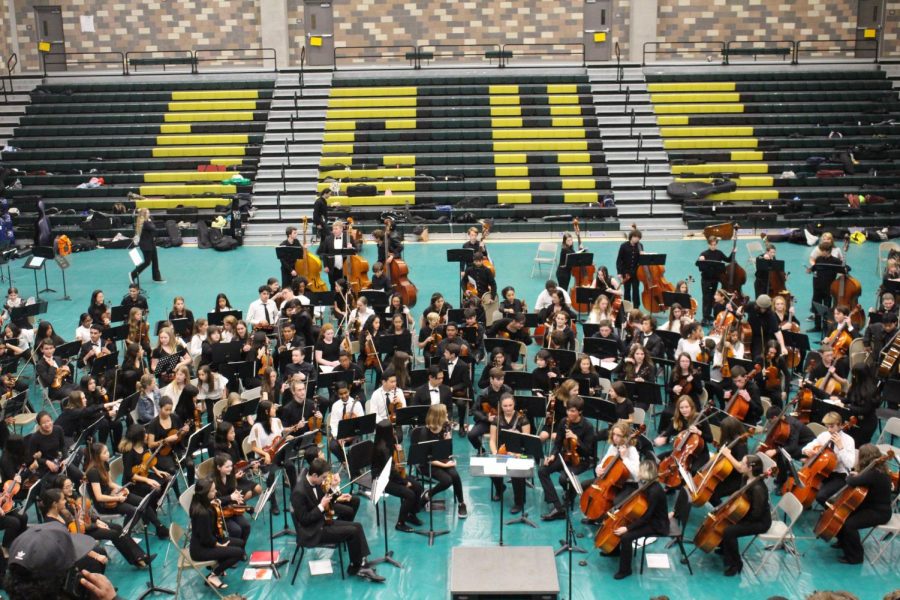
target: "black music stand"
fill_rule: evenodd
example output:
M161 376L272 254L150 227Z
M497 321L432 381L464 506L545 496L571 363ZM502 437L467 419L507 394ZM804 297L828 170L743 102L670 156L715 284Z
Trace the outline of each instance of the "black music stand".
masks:
M255 399L237 403L227 407L222 414L222 420L233 424L243 418L247 418L256 414L260 400L259 398L255 398Z
M25 390L16 394L7 400L3 406L1 419L5 421L6 419L11 418L21 413L25 406L28 394L28 390Z
M13 286L13 279L11 275L11 270L10 261L18 257L18 251L16 247L11 248L7 248L0 251L0 282L4 282L7 278L9 282L9 286ZM6 272L4 275L2 267L6 267Z
M56 292L55 289L49 288L48 275L46 267L47 261L54 260L56 255L55 250L52 246L34 246L32 249L33 256L26 261L25 268L32 268L28 266L28 262L35 258L40 258L44 259L37 268L44 270L45 280L45 289L39 291L44 292ZM35 275L36 289L37 287L37 275L35 269Z
M373 412L367 415L339 420L338 427L335 437L337 439L343 439L362 436L374 433L376 426L376 416Z
M377 477L373 477L371 493L371 500L377 514L380 507L382 514L382 518L385 552L383 556L375 559L368 560L368 564L373 566L378 564L385 563L390 564L398 568L403 568L402 564L393 558L393 551L389 550L388 539L388 523L386 502L381 501L385 494L385 489L390 478L393 461L393 457L389 457L387 462L381 472Z
M669 357L673 357L678 344L681 338L680 332L666 331L667 330L656 329L655 332L662 340L668 352L667 351Z
M618 419L616 412L616 405L611 401L598 397L586 396L582 396L584 403L584 409L583 413L586 418L593 419L598 422L603 421L607 423L615 423Z
M90 375L97 377L100 374L104 374L109 371L117 369L118 355L118 351L114 351L109 354L94 359L89 370Z
M616 340L604 338L589 337L585 337L583 341L583 352L589 355L599 358L615 357L617 361L621 354L621 344Z
M518 390L531 391L534 386L534 379L532 373L524 370L520 371L512 370L504 371L504 383L515 391Z
M280 261L287 261L291 264L295 264L297 261L302 259L304 254L304 248L300 245L296 246L276 246L275 249L276 258Z
M483 339L485 351L492 352L494 348L499 348L507 357L511 363L516 362L520 355L520 342L505 338L487 338Z
M766 259L761 256L756 258L755 263L757 273L765 273L765 293L768 294L770 293L769 279L768 275L772 272L785 272L785 263L783 260L771 259Z
M315 381L315 389L318 390L324 388L329 390L329 393L334 393L336 390L336 384L339 382L345 382L350 388L353 378L353 371L333 371L328 373L319 373Z
M129 332L129 326L126 322L122 324L105 328L101 334L101 339L109 340L116 344L127 339Z
M707 270L709 277L717 277L724 272L727 266L732 263L729 261L722 261L707 259L702 260L698 260L694 263L703 274L704 271L703 266L712 267Z
M434 481L432 477L432 461L445 461L449 459L452 453L452 440L437 440L423 441L411 444L407 463L417 465L427 465L429 482L428 494L429 504L429 531L414 531L414 533L428 537L430 546L432 546L436 537L447 534L450 530L434 530L433 522L434 500L432 496L433 485Z
M123 527L123 535L130 536L131 532L147 510L151 503L152 493L144 497L136 508L131 520L126 523ZM142 600L148 596L154 594L176 595L175 591L169 589L156 586L154 578L152 561L147 561L149 580L146 584L148 589L138 597ZM148 557L151 553L149 539L149 528L145 526L144 531L145 552Z
M284 465L291 461L296 460L299 450L309 445L315 445L315 440L318 430L304 433L303 435L290 438L280 447L276 453L272 464L280 464L279 471L284 473ZM293 511L288 510L289 503L287 499L284 485L281 486L282 505L286 508L283 512L284 524L282 530L274 533L270 532L272 539L288 535L294 535L295 531L290 526L288 522L288 514Z
M658 405L662 404L661 393L661 385L650 382L634 382L624 381L628 395L632 400L634 405L643 408L652 405Z
M315 307L329 307L333 305L335 296L333 291L314 292L307 290L306 295L310 301L310 306Z
M415 389L424 385L428 382L428 369L414 369L409 371L410 383L410 388Z
M567 551L569 559L569 598L572 598L572 567L573 555L575 552L584 553L588 552L576 544L576 536L572 522L571 511L572 513L572 503L565 501L566 529L566 536L564 540L560 540L560 548L556 549L555 556ZM560 460L569 483L576 495L582 494L583 492L580 482L572 473L568 466L564 461L562 453L557 454L557 460Z
M669 308L678 303L683 309L690 311L691 307L691 298L690 294L673 292L663 291L663 303L665 307ZM656 333L659 333L658 329Z
M243 316L242 310L231 310L230 311L212 312L208 312L207 315L208 324L220 326L223 324L225 318L229 316L234 316L237 320L241 320Z
M543 459L543 443L538 435L528 434L512 430L499 430L498 445L505 445L509 454L525 455L534 461L533 470L537 470ZM522 523L538 529L536 524L528 518L528 512L523 508L521 515L506 522L507 525ZM502 541L503 511L503 498L501 493L501 539Z
M270 532L269 554L270 558L268 568L272 570L273 575L276 579L280 579L280 575L278 568L289 562L285 559L275 560L274 541L275 536L273 530L274 517L271 508L268 512L269 533ZM282 481L283 470L279 469L277 472L273 482L263 493L257 503L255 508L254 521L261 515L270 498L276 489L283 486ZM287 506L284 511L287 513Z
M62 360L68 360L78 355L82 344L79 340L73 340L75 341L68 342L56 347L54 351L54 358L58 358Z
M180 335L183 340L190 340L192 334L191 327L191 321L186 318L176 318L169 321L172 325L174 331L176 335Z
M47 300L40 300L39 298L33 303L10 309L10 319L14 322L20 322L31 317L36 317L47 312L48 304Z
M448 263L458 263L460 272L464 272L467 266L474 262L474 250L470 248L455 248L446 250L446 259ZM459 302L462 303L463 287L458 285L460 291Z
M561 373L569 373L574 367L577 359L577 355L574 351L562 349L548 349L547 350L556 361L559 369Z
M123 305L119 305L110 307L110 323L122 322L127 321L130 311L131 307Z
M574 287L572 298L573 304L587 304L589 308L588 313L598 297L602 295L609 297L605 290L601 290L600 288L582 287Z
M546 418L548 399L542 396L532 395L514 395L516 410L524 410L531 423L535 423L537 419Z
M140 396L140 392L135 392L123 398L116 413L115 423L121 421L126 422L130 414L137 406Z
M538 313L533 313L525 312L524 315L525 320L524 324L526 328L533 329L542 324L540 319Z
M707 363L692 361L692 368L700 371L700 377L702 381L706 382L710 381L711 373L711 365Z
M68 301L72 300L67 293L66 276L65 274L67 269L71 266L70 262L66 256L61 255L54 257L54 260L60 269L62 277L63 289L63 296L59 300Z
M360 291L360 296L366 298L370 307L377 310L383 309L387 307L389 303L389 298L388 293L382 290L366 289Z
M803 364L804 358L810 350L809 336L803 333L781 330L786 348L794 348L800 352L800 365ZM792 368L792 377L795 372L795 368Z
M395 413L396 417L396 425L401 426L408 425L413 427L424 426L426 417L430 409L430 405L415 405L396 409Z

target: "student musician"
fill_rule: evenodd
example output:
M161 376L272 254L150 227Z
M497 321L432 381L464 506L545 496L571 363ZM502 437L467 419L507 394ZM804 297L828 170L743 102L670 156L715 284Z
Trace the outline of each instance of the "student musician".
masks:
M235 566L245 557L244 542L239 538L230 538L221 505L217 497L217 486L213 479L202 479L197 483L190 507L191 533L189 548L191 559L197 561L215 561L211 574L206 577L206 583L215 590L224 590L229 586L221 580L227 570Z
M330 410L329 421L329 448L332 455L342 463L346 462L344 447L353 443L355 438L336 439L340 421L345 419L362 417L365 413L362 403L351 396L349 388L345 382L339 381L336 385L337 400L333 404Z
M545 396L558 386L561 380L561 374L557 366L555 361L549 351L542 349L535 356L535 363L536 367L532 372L532 389L540 391Z
M94 443L90 446L85 474L90 494L99 513L124 515L127 521L132 519L138 507L147 495L154 495L140 516L146 527L154 526L158 539L167 539L169 534L168 528L163 525L157 516L156 509L161 491L160 481L164 480L161 473L154 477L149 476L155 472L151 466L147 477L133 473L133 467L140 465L143 454L144 430L142 426L135 424L129 428L118 449L122 452L123 470L122 486L111 480L108 466L110 454L106 444Z
M234 514L224 515L229 538L240 540L245 547L251 531L251 524L245 515L234 508L245 506L245 496L242 492L234 472L234 462L228 454L217 454L214 458L214 469L213 478L217 491L217 497L223 509L232 508Z
M42 489L36 504L43 516L43 523L61 527L63 531L67 531L72 534L78 534L84 526L84 520L76 521L76 517L67 510L67 505L62 491L57 488L46 487ZM88 572L104 573L108 562L108 555L96 542L90 551L75 563L76 569L82 569Z
M431 461L430 465L420 465L421 473L429 474L437 482L429 493L427 489L422 495L422 505L426 505L430 499L452 486L455 498L458 505L457 514L460 519L468 517L461 479L456 467L456 462L452 457L444 461L438 460ZM430 407L425 419L425 426L414 429L410 436L412 444L429 441L450 440L452 434L446 408L443 404L435 404Z
M29 438L28 445L28 456L34 456L40 452L38 474L43 480L47 481L53 478L63 470L61 463L67 458L66 451L68 447L62 427L56 425L47 411L42 411L37 414L36 420L37 426ZM76 480L80 481L82 477L81 471L72 464L69 464L66 471L69 476Z
M551 438L555 440L557 425L562 422L565 418L569 401L578 396L579 384L575 379L565 379L549 396L547 405L548 407L547 414L550 415L550 409L551 403L553 408L553 419L545 418L539 436L540 440L544 442Z
M802 448L814 440L815 435L809 427L791 415L782 415L782 410L773 405L767 410L766 417L769 427L780 416L784 419L789 428L788 440L780 446L765 449L765 454L775 460L778 469L774 479L775 489L779 490L787 479L790 471L783 455L778 449L783 449L795 460L803 460Z
M499 310L502 317L511 317L518 313L527 313L527 305L524 299L517 298L515 288L511 286L507 286L501 290L502 299L500 303Z
M467 437L472 445L477 451L478 455L482 455L484 451L482 444L482 436L490 431L491 425L495 415L499 412L501 399L504 395L512 394L512 389L504 383L504 373L502 369L494 367L489 370L489 385L479 393L472 411L474 419L474 424L468 432Z
M507 430L515 431L531 435L532 428L528 418L523 411L516 411L515 406L515 400L512 393L504 393L501 397L499 404L499 414L491 420L489 443L492 455L497 455L503 447L500 440L500 431ZM525 482L523 478L512 477L512 483L514 498L511 514L516 514L524 510L525 498ZM505 491L505 485L502 477L492 477L491 479L494 491L492 497L492 501L499 501L501 496Z
M566 409L566 417L556 425L555 438L552 449L539 470L539 477L546 501L554 506L549 513L542 515L542 520L556 520L565 518L564 506L550 477L555 473L563 471L562 460L566 460L570 471L577 476L592 467L595 456L596 446L594 427L583 416L584 400L577 396L568 401ZM567 501L571 499L572 490L564 473L560 477L560 484L566 488Z
M655 382L656 378L656 368L651 357L642 345L635 343L630 346L628 355L623 361L619 363L614 371L617 377L625 381L644 382Z
M887 318L879 322L875 322L873 317L864 333L863 340L863 345L867 355L866 361L872 371L876 373L881 362L881 357L882 351L889 347L892 343L898 331L896 313L887 313Z
M638 306L641 301L639 282L637 278L637 272L640 254L644 250L641 243L642 233L634 226L628 234L628 240L619 247L616 263L617 278L622 282L624 290L623 298Z
M702 252L698 258L697 265L700 271L702 296L702 326L706 327L711 324L716 314L714 310L714 297L719 281L719 276L723 271L725 264L729 259L718 247L719 238L710 235L707 239L708 248Z
M527 346L533 341L525 325L525 314L518 314L511 318L504 318L496 320L485 332L485 338L497 338L502 337L521 342Z
M562 349L571 351L575 351L576 345L576 334L571 325L571 316L565 311L561 310L553 314L550 318L544 339L544 346L553 349Z
M296 479L296 469L292 461L283 461L283 454L277 454L274 460L267 450L272 449L275 440L288 435L289 431L285 429L277 415L277 406L268 400L260 400L257 410L256 421L252 427L249 436L251 450L261 459L260 468L267 473L266 485L271 486L275 480L278 467L283 467L292 488ZM273 515L281 514L277 503L277 494L271 494L272 510Z
M742 461L748 455L749 451L746 439L741 439L735 443L744 431L743 426L739 420L729 416L723 419L720 424L721 432L719 443L720 460L726 460L730 462L733 468L732 472L718 484L709 501L714 506L718 506L722 499L726 498L739 489L743 484L741 476L747 472L747 467ZM733 443L731 448L727 447Z
M159 402L159 415L146 426L147 438L147 446L152 452L161 446L168 446L169 452L160 451L156 458L158 469L174 477L182 465L186 470L186 477L189 485L194 484L194 464L192 458L179 462L185 451L184 445L191 428L191 423L183 421L174 411L174 404L172 399L164 395ZM178 488L177 480L175 484L176 492Z
M805 457L809 457L817 453L821 447L830 444L837 457L837 465L830 475L823 481L815 500L824 508L829 500L845 483L847 476L856 464L856 447L853 438L843 431L843 418L836 412L828 412L822 419L822 423L827 429L803 447L802 453Z
M647 509L644 514L628 526L620 526L613 533L621 538L617 550L619 557L619 567L613 578L617 580L624 579L632 574L632 566L633 544L634 540L644 537L667 535L670 529L666 495L664 490L657 480L658 475L656 462L645 460L640 463L639 470L639 486L652 481L644 492L647 504Z
M564 289L568 289L571 281L571 267L565 266L569 256L584 249L576 250L574 246L574 239L571 233L565 232L562 237L561 247L558 262L558 266L556 272L556 276L559 286Z
M605 462L618 454L629 474L627 480L615 497L614 503L618 504L638 488L640 461L640 455L635 445L629 440L632 433L631 423L620 419L607 430L607 450L604 456L599 460L595 469L594 477L582 481L582 488L586 489L603 473Z
M346 382L349 387L351 395L358 400L362 400L364 393L365 377L363 368L357 363L352 361L352 356L346 350L341 350L338 359L338 364L333 371L335 373L345 373L343 380Z
M675 415L667 429L661 431L659 435L653 441L654 445L658 447L665 445L675 438L681 431L688 430L694 434L700 435L704 442L708 445L713 443L713 436L708 421L704 420L698 424L692 424L699 414L693 400L688 396L683 396L677 399ZM709 454L705 456L703 452L698 452L693 455L692 461L688 467L689 473L696 473L707 461ZM659 455L660 460L668 456L672 452L665 452Z
M339 220L335 220L331 227L331 234L321 239L317 252L322 261L323 269L328 277L331 288L335 290L335 282L343 277L343 269L345 260L349 259L349 255L343 254L342 251L355 250L353 243L345 234L344 224Z
M769 288L769 279L770 271L757 269L754 278L754 291L756 296L764 294L770 294L771 290ZM772 244L766 241L764 253L758 257L764 260L771 261L776 259L776 247Z
M235 465L240 461L244 460L240 445L236 440L236 427L228 421L220 421L217 427L212 448L210 453L214 456L225 453ZM251 478L246 470L235 470L234 475L237 481L238 489L242 492L244 503L255 497L262 495L262 487ZM249 464L249 469L255 469L258 463L254 461Z
M451 388L451 393L458 407L460 435L464 434L466 430L465 416L468 408L467 396L469 395L472 384L469 365L458 357L462 347L454 342L446 345L443 353L443 357L439 364L439 368L443 371L446 384Z
M486 294L496 297L497 288L494 275L488 267L484 265L485 255L481 252L475 252L473 259L473 264L465 269L461 282L461 289L468 293L471 289L472 282L474 282L474 293L477 298L481 298Z
M600 380L599 375L594 367L590 357L584 353L578 356L575 364L568 376L577 381L579 386L579 393L584 395L595 396L600 392Z
M867 492L865 499L847 518L837 537L836 547L844 552L837 560L845 564L861 564L864 560L864 552L859 531L887 523L892 517L892 481L887 465L883 463L875 466L862 473L870 464L881 458L882 454L877 446L867 443L860 447L855 471L846 478L845 485L850 486L858 486L866 488Z
M407 404L403 391L398 389L396 372L390 368L384 372L381 386L374 391L369 401L370 411L376 415L376 423L385 420L389 420L397 408L405 408Z
M295 263L289 259L282 258L278 260L280 261L281 283L282 287L290 287L293 278L298 275L295 270ZM288 226L285 231L286 238L278 245L289 247L300 247L301 243L297 238L297 229L292 226Z
M77 363L80 369L92 370L95 359L103 357L111 354L114 348L110 340L102 340L102 326L98 324L90 327L90 340L82 345L78 356Z
M749 408L744 419L744 423L751 424L756 424L759 420L763 413L760 393L758 387L755 382L751 380L746 371L742 366L735 366L731 371L731 378L722 381L723 397L725 402L724 409L734 396L740 395L749 402Z
M671 401L662 412L658 427L660 431L667 429L675 410L675 400L685 395L689 396L695 405L699 406L704 387L700 371L694 368L689 354L681 353L677 357L675 366L672 370L666 386Z
M417 513L421 510L423 503L419 502L425 489L419 481L407 475L405 465L398 464L396 460L392 464L388 482L384 492L401 499L401 503L395 527L396 530L407 533L413 531L411 526L422 526L423 522L417 517ZM378 477L390 459L401 456L402 449L394 434L394 428L388 419L377 422L372 457L372 471L373 477Z
M66 364L61 365L54 359L55 346L50 338L46 338L39 345L40 356L35 363L35 373L41 384L46 390L51 400L56 401L62 401L73 390L77 387L72 381L71 374L72 368Z
M417 344L427 364L431 364L439 359L438 348L445 335L444 328L440 321L440 316L436 313L432 312L425 315L425 325L420 328Z
M307 547L323 544L340 544L346 542L350 558L348 574L362 578L372 582L384 582L383 578L365 561L370 552L362 524L332 518L332 507L333 497L325 487L326 482L330 485L331 467L325 459L317 458L312 461L305 475L301 477L291 496L291 502L297 527L298 542Z
M764 479L759 479L747 490L746 494L750 507L745 516L739 521L726 527L720 545L725 570L724 575L729 578L741 572L743 565L739 548L739 538L764 533L771 527L772 521L768 490ZM763 464L762 459L755 455L746 455L737 463L740 467L739 472L743 473L734 491L744 486L751 478L760 476L763 472ZM730 461L734 456L729 456Z
M428 406L440 403L445 405L449 410L451 406L451 391L449 387L443 384L444 378L444 374L437 365L431 365L427 371L428 381L424 384L415 390L414 394L411 401L411 405L416 406Z

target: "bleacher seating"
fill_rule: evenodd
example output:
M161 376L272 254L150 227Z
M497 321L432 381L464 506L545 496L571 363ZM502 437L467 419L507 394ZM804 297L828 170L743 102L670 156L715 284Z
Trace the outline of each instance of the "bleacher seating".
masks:
M331 202L353 207L353 215L363 221L376 218L386 208L406 207L430 220L461 208L477 217L505 218L515 206L517 219L573 215L615 230L615 207L602 207L602 200L612 194L587 76L583 73L543 73L401 75L397 76L335 75L329 97L318 183L319 191L338 182L341 194L332 196ZM374 186L375 194L347 196L348 187L360 184Z
M190 80L107 82L96 83L64 82L41 85L32 92L30 105L8 144L17 150L1 153L5 169L18 169L14 176L7 175L7 185L18 179L18 185L4 192L22 213L17 222L17 237L28 240L37 200L43 199L50 212L55 231L77 237L88 210L112 214L117 203L124 205L127 213L111 231L92 231L93 236L106 237L118 232L130 236L133 222L129 215L136 208L149 207L157 219L171 219L189 224L185 235L193 234L198 216L212 217L217 207L230 206L235 195L251 193L274 84L273 79L209 80L195 78ZM83 187L93 178L102 178L104 185Z
M862 225L883 223L885 218L900 220L900 128L893 123L900 113L900 103L890 80L878 69L842 69L718 70L711 72L647 72L647 85L676 181L685 182L730 178L738 185L735 191L684 201L684 219L690 226L701 227L731 217L753 225L799 226L813 218ZM885 201L850 207L845 193L881 197Z

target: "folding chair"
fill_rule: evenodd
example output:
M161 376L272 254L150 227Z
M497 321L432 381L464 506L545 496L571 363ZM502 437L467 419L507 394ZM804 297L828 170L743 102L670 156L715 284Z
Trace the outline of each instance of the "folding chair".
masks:
M879 534L874 539L877 552L875 556L869 560L874 565L897 538L900 533L900 496L897 496L892 504L893 510L891 517L888 523L871 528L867 534L863 539L863 544L872 534L877 532ZM888 564L894 564L889 559Z
M694 574L687 554L684 547L684 529L690 514L691 506L687 493L682 489L677 495L673 511L674 515L669 520L669 529L668 534L656 537L669 538L671 542L666 546L667 550L672 544L677 544L682 557L680 561L688 567L690 575ZM643 574L647 547L646 538L642 538L644 542L641 546L641 562L640 573Z
M803 506L793 494L789 492L782 496L775 508L776 517L779 510L785 514L785 521L773 520L772 524L767 532L754 536L747 545L742 553L742 557L746 557L747 552L757 539L767 544L762 551L762 558L757 566L753 571L755 575L759 573L770 555L776 551L782 548L794 556L799 573L801 569L800 556L795 544L795 537L792 528L804 511Z
M332 549L336 551L339 558L341 579L345 580L344 563L342 548L345 544L330 544L306 545L301 542L298 535L296 539L296 547L291 559L290 564L294 564L299 551L299 559L295 567L291 580L291 585L294 585L301 565L307 549L320 548ZM291 512L295 532L299 532L301 528L295 515Z
M536 267L539 274L542 273L542 269L543 265L549 265L551 274L556 263L559 246L557 242L540 242L534 259L530 277L533 279Z
M180 590L182 571L186 568L193 568L205 581L206 577L201 570L206 568L213 567L218 563L215 561L195 561L190 556L189 549L182 546L185 536L185 530L178 524L174 522L169 525L169 538L171 543L178 552L177 571L177 578L175 594L176 599Z

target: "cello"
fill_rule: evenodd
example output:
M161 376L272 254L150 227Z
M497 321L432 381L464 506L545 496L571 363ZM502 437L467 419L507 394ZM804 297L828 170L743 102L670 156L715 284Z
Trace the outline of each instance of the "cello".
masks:
M740 390L733 394L725 408L725 412L742 422L744 421L750 408L750 400L739 392L744 391L747 396L750 394L745 390ZM750 381L756 377L761 371L761 365L757 364L750 372L746 374L746 380Z
M757 452L766 452L770 450L774 450L786 444L790 436L790 425L786 419L785 415L789 407L796 403L796 398L786 403L782 408L778 416L767 426L765 440L757 447Z
M709 501L719 484L727 478L734 470L734 465L728 460L722 460L722 450L720 449L693 477L694 486L696 491L692 494L691 503L695 506L702 506ZM755 435L755 430L751 428L734 439L725 446L730 450L739 442Z
M641 293L641 301L643 306L651 313L656 313L665 310L665 306L663 296L663 292L674 292L674 285L665 279L665 267L662 265L639 265L636 274L638 280L643 285L643 289ZM636 224L632 224L632 231L637 229Z
M768 476L767 472L748 480L746 484L734 493L714 510L707 515L697 532L694 539L695 546L704 552L709 553L716 549L721 543L726 528L741 521L746 515L750 508L750 502L745 495L755 482Z
M571 269L571 274L573 282L572 288L569 292L570 296L573 300L571 307L580 313L587 312L591 309L589 303L584 302L580 303L574 301L576 288L581 287L590 287L593 281L595 273L595 268L592 264L588 266L576 266ZM578 252L584 251L581 238L579 220L575 218L572 224L577 240Z
M850 320L854 326L861 329L865 324L865 313L858 301L862 291L861 283L855 278L849 275L846 258L849 248L850 240L849 235L845 237L842 255L842 271L831 284L830 291L832 298L833 306L845 306L850 308Z
M415 306L417 299L417 288L407 277L409 270L407 264L401 258L394 258L387 267L389 271L391 285L394 292L398 293L406 306L411 307ZM390 234L392 223L392 219L385 219L384 240L384 249L385 261L390 256L389 247Z
M358 294L360 289L366 289L371 286L371 282L368 277L369 263L364 257L357 253L349 256L344 260L343 269L344 274L349 286L353 289L354 293ZM362 239L362 235L358 231L353 228L353 221L352 217L348 217L346 227L346 234L351 244L355 245Z
M613 507L615 497L628 480L630 473L621 458L620 454L616 453L605 460L601 468L601 472L593 483L585 489L581 496L580 505L583 514L590 520L596 520ZM645 431L646 426L642 423L629 435L625 445L628 446Z
M706 444L701 435L691 432L690 428L699 424L708 417L714 408L711 404L707 404L703 411L698 413L688 426L675 437L672 453L661 461L659 467L659 481L667 487L674 488L682 485L682 478L678 465L682 466L689 472L689 462L694 454L702 450Z
M609 511L609 516L604 520L603 524L597 532L594 541L596 547L606 554L611 554L619 545L621 537L613 533L620 527L627 527L645 514L649 507L647 499L644 493L655 481L651 480L645 482L636 490Z
M829 502L826 509L820 517L814 529L815 536L828 542L839 533L848 518L860 505L868 495L868 488L860 486L851 486L845 485L832 498L834 502ZM886 454L873 461L858 474L861 475L894 458L894 451L889 449Z
M492 262L489 258L486 247L484 243L490 233L491 227L491 222L486 220L481 221L482 226L481 241L482 252L484 257L482 262L483 266L489 270L493 276L496 276L496 269Z
M329 289L321 277L322 266L322 262L320 258L308 250L307 243L308 217L303 216L303 238L302 243L303 251L303 258L296 260L294 269L298 276L304 277L308 280L307 289L313 292L324 292Z
M833 471L837 465L838 460L833 448L833 442L830 441L824 445L815 453L809 457L798 473L799 482L795 482L794 477L790 476L785 482L782 488L782 494L789 492L793 493L805 508L810 508L823 482ZM850 427L855 426L857 421L856 417L851 417L842 429L846 430Z

